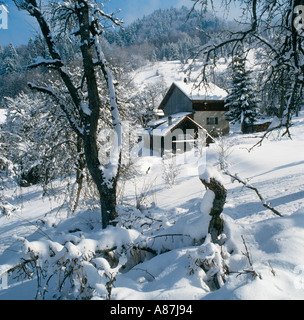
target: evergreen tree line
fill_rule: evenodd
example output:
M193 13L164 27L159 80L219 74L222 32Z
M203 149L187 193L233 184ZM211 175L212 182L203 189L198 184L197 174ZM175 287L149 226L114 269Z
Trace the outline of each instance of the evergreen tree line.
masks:
M6 102L4 97L13 97L22 92L30 92L27 83L35 79L44 77L47 70L44 68L40 68L36 70L31 70L27 67L35 62L36 58L41 57L45 59L50 59L49 52L45 41L41 35L39 33L34 37L30 38L27 44L16 47L11 43L4 47L0 46L0 107L6 107ZM74 51L75 46L68 41L61 41L59 48L62 55L66 61L74 61L77 55Z
M205 33L199 31L203 30L207 32L211 30L214 32L222 26L223 22L211 15L206 14L203 18L198 11L194 11L189 17L189 9L183 7L181 8L160 9L151 14L139 19L122 29L107 32L105 36L107 40L110 44L115 44L120 47L129 47L142 45L148 42L153 46L151 53L150 59L159 61L164 60L184 60L193 56L193 49L205 43L208 39Z
M112 65L123 66L128 71L133 70L150 62L169 60L180 60L184 63L195 54L196 48L203 44L207 41L206 31L218 29L219 22L213 17L200 19L200 14L196 11L188 18L188 9L184 7L179 9L172 8L164 10L160 9L149 15L137 20L133 23L117 30L105 30L103 44L103 49L108 60ZM47 46L43 37L39 33L28 41L29 44L15 47L12 43L5 47L0 47L0 107L5 107L5 96L13 97L22 92L30 92L26 83L43 76L47 69L42 67L31 71L26 67L33 63L37 57L50 58ZM79 47L69 39L61 38L58 47L60 54L63 59L71 64L77 65L79 58ZM204 30L204 32L198 31L200 29Z
M197 30L210 30L214 31L218 29L221 21L210 15L201 16L198 11L194 11L189 17L189 10L185 7L180 8L160 9L155 11L151 14L139 19L127 26L121 29L107 32L106 39L111 43L115 43L120 46L129 46L147 41L153 42L154 44L159 43L164 43L167 39L171 39L175 42L174 38L178 37L179 39L185 33L191 36L197 35Z

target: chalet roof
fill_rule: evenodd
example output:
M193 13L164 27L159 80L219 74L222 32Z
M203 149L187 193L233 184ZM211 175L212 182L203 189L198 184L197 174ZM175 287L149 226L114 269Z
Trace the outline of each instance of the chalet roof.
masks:
M227 96L227 92L219 87L212 83L210 83L206 86L198 86L188 82L187 83L183 82L174 82L173 85L174 85L180 89L189 99L193 101L224 100Z
M183 112L181 113L173 114L173 115L149 122L148 125L152 130L150 131L153 131L153 135L160 136L165 136L169 133L171 132L177 127L184 121L186 120L191 122L196 126L201 129L203 129L199 124L189 117L192 113L187 112ZM169 121L169 117L171 117L171 121Z
M213 83L209 83L208 86L201 86L203 87L195 86L193 82L187 83L181 81L173 82L166 94L164 98L160 104L159 109L162 110L166 107L165 106L176 88L182 92L190 101L197 103L211 101L224 102L227 96L226 91L220 88Z

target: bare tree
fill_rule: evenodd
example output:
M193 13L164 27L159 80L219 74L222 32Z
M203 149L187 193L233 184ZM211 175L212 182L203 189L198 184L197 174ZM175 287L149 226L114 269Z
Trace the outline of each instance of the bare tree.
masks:
M44 13L39 3L35 0L14 0L15 5L22 10L26 10L38 23L48 48L51 59L38 59L29 67L33 68L44 66L57 74L65 90L59 90L54 86L40 85L29 83L30 88L43 93L47 95L59 105L64 113L68 122L78 138L78 148L84 150L86 165L99 193L102 215L102 225L104 229L116 218L116 187L120 167L122 136L121 123L116 98L113 75L107 64L100 45L101 35L107 22L117 25L121 23L111 14L107 14L101 9L103 5L97 1L81 0L67 0L63 2L53 2L50 7L49 14ZM73 77L73 73L69 71L56 47L56 39L52 36L57 33L79 38L82 66L81 73L81 82L77 84ZM115 132L115 141L108 164L102 164L98 156L98 140L97 136L101 109L106 100L110 100L111 123ZM100 94L98 83L101 71L107 86L107 96Z

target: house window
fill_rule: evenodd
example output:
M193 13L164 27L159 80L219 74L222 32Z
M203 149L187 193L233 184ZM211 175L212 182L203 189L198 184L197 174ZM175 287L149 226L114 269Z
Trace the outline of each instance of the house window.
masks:
M218 125L218 117L207 117L207 125Z

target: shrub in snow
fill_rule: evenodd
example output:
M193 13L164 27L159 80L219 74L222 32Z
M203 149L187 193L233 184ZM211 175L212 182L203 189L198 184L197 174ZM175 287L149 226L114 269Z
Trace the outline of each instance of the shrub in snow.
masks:
M169 154L166 158L165 156L162 162L162 176L164 181L171 187L176 183L176 180L178 176L180 173L180 169L177 165L174 156Z
M189 266L190 273L200 272L202 268L203 272L202 279L206 285L207 284L211 291L218 289L223 286L226 280L225 272L226 268L223 257L222 251L226 249L218 245L213 243L211 239L211 235L209 234L206 239L204 243L195 251L191 254L189 256L190 263ZM228 255L228 253L225 254Z
M8 202L4 200L0 197L0 213L6 216L10 216L16 209L16 207L12 205Z
M120 228L110 228L103 232L99 232L95 234L91 234L92 238L87 239L82 236L69 235L71 240L63 242L48 240L30 241L23 239L23 253L19 264L9 271L15 272L18 276L29 279L36 278L37 282L37 286L36 299L90 299L96 296L103 299L110 298L112 285L118 272L127 262L124 246L128 247L128 243L138 236L138 232L125 230Z
M151 230L158 230L163 225L164 221L153 217L149 215L148 209L141 208L141 210L131 206L127 206L117 205L117 210L119 218L117 226L122 227L128 229L134 229L142 233L147 232Z
M202 290L215 287L214 283L219 283L223 276L224 263L220 255L223 249L218 245L212 244L208 235L208 227L211 217L201 212L190 213L170 223L162 214L161 220L156 213L158 208L139 210L134 207L116 206L119 216L116 227L109 227L103 230L89 228L83 224L84 217L74 217L55 224L52 232L51 226L41 228L39 238L33 242L22 238L22 253L19 253L19 262L7 271L14 274L11 276L37 280L36 299L112 299L116 279L129 272L143 269L141 265L156 258L162 254L178 251L185 247L184 252L192 252L188 259L185 255L185 261L190 261L189 274L194 273L201 279ZM209 191L203 199L204 208L211 207L213 202ZM48 239L41 240L41 232L49 233ZM159 281L156 277L149 276L149 281ZM62 233L61 230L66 230L68 224L71 231ZM46 221L42 226L47 226ZM185 249L192 247L190 251Z
M0 193L0 213L9 217L16 209L17 208L8 202L7 192L5 192L9 189L16 188L17 186L17 182L16 184L17 178L15 172L15 166L6 158L2 156L0 159L0 183L1 181L0 191L2 192L2 196Z

